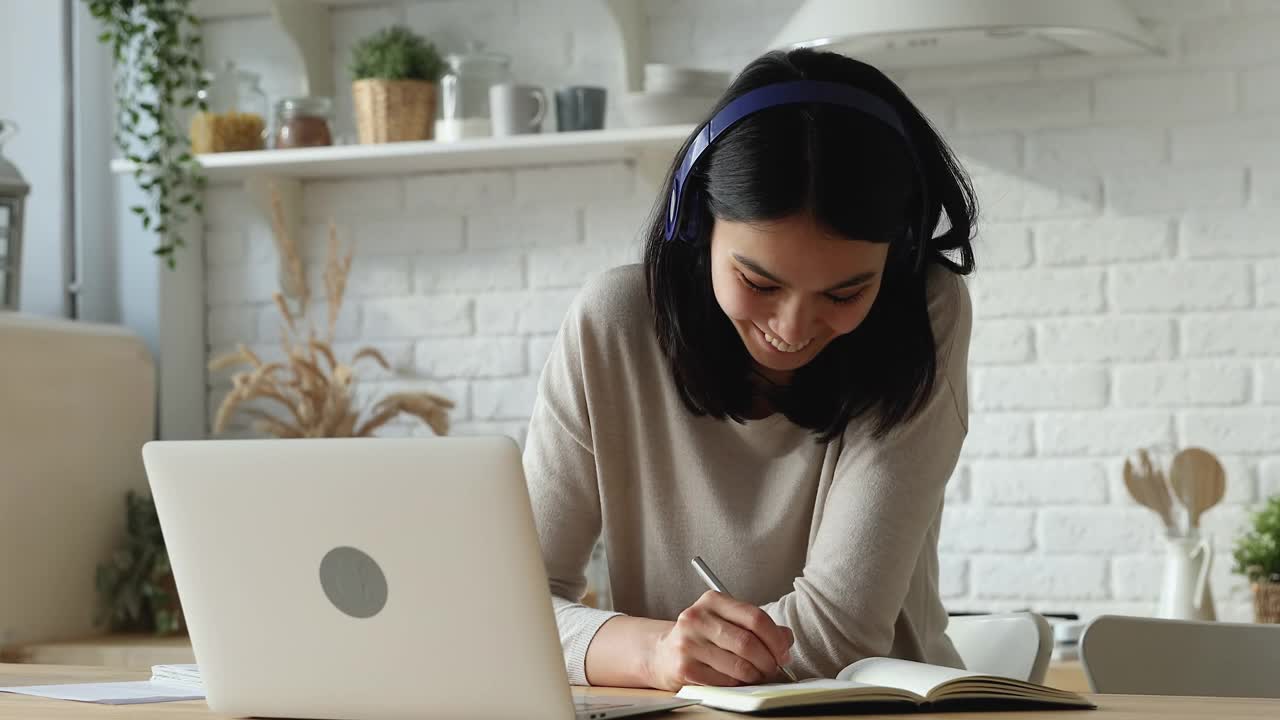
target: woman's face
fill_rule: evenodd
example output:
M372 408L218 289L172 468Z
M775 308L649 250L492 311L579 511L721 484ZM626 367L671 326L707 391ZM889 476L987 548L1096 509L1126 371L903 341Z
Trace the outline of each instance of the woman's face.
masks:
M843 238L821 227L807 214L798 214L780 220L757 223L738 223L715 219L711 237L712 282L717 301L738 332L759 369L774 382L787 382L792 372L810 362L835 338L853 331L867 315L879 291L889 244Z

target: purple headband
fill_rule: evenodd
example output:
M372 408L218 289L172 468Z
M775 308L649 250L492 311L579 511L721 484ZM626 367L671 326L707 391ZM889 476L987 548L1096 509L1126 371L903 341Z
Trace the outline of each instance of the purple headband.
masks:
M868 114L896 131L904 140L923 187L923 179L915 149L896 110L882 98L859 88L837 82L804 80L795 80L768 85L747 92L731 101L708 122L699 129L675 173L667 207L665 235L668 241L674 239L679 233L681 207L685 199L688 177L705 151L724 133L746 117L761 110L781 105L807 103L821 103L843 106Z

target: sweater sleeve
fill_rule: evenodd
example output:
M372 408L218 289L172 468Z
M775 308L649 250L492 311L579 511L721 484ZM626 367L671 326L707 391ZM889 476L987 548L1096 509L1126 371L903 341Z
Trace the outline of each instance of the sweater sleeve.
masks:
M955 466L967 429L967 393L964 387L971 311L963 283L956 277L957 292L940 293L945 301L955 305L941 310L947 321L934 329L939 351L938 371L932 393L918 414L879 440L855 431L846 432L828 493L815 514L816 523L802 576L795 578L793 591L762 608L779 624L791 628L795 636L793 669L802 676L833 677L845 666L864 657L889 655L894 646L897 623L915 578L922 551L936 553L936 528L942 506L945 486ZM936 576L924 589L936 596Z
M569 311L541 375L525 444L523 462L569 680L574 685L588 685L585 670L586 651L600 626L619 613L595 609L579 603L587 587L585 572L592 549L601 532L601 508L589 413L585 397L582 349L584 319L579 301Z

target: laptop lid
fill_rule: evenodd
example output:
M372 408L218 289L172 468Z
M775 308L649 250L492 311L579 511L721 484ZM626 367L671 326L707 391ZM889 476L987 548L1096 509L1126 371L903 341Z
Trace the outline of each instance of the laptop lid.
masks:
M193 441L147 443L143 456L210 709L235 715L323 718L507 718L568 720L574 713L518 448L510 438L482 438Z

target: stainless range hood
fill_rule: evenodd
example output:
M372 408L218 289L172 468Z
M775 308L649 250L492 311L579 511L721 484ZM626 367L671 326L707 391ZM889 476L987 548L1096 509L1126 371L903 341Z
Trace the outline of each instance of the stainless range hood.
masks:
M1159 45L1128 8L1116 0L806 0L771 43L770 48L818 47L844 53L886 69L953 66L1016 59L1027 59L1069 55L1107 55L1148 54L1161 51Z

